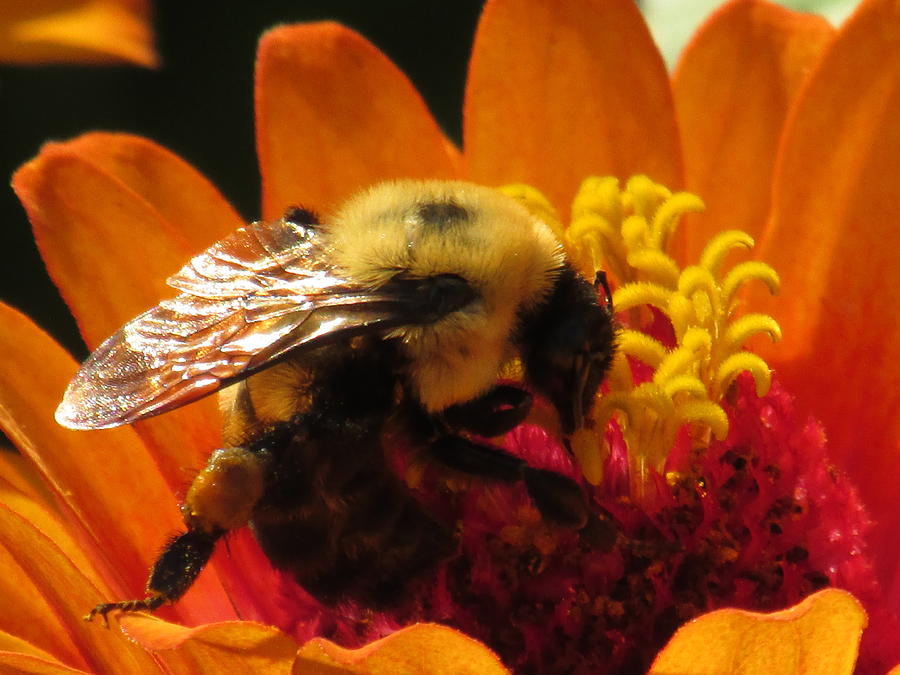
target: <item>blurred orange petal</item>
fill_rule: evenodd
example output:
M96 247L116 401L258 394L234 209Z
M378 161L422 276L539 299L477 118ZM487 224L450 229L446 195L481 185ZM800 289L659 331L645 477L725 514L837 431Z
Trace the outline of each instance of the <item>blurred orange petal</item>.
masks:
M241 672L259 674L266 673L283 674L288 672L294 660L298 647L295 641L275 628L254 623L234 621L206 625L190 628L166 622L146 614L136 614L121 617L121 625L124 633L165 661L171 656L176 655L191 662L192 666L190 672L205 673L223 672L234 673Z
M39 155L16 172L12 185L26 208L40 250L50 274L74 314L89 347L95 347L127 321L175 292L165 284L165 279L179 270L191 256L242 223L236 213L203 176L171 153L152 142L127 135L91 133L68 142L46 144ZM194 471L203 466L210 448L218 444L219 417L213 397L173 413L138 425L138 432L150 443L170 487L181 490Z
M682 183L679 139L666 69L635 3L630 0L575 0L567 3L538 0L493 1L486 4L477 32L471 59L464 113L464 142L467 176L489 186L521 181L537 187L559 208L566 209L581 181L588 175L612 175L626 177L642 172L675 189Z
M146 0L30 0L26 2L3 0L0 4L0 62L13 63L55 63L60 64L129 62L136 65L154 67L159 66L159 59L153 45L153 34L150 22L150 3Z
M87 671L66 666L50 658L43 658L34 654L26 653L21 648L14 651L0 651L0 668L4 668L6 672L24 675L71 675L81 673L87 675Z
M46 508L55 510L55 505L49 492L40 475L29 462L26 458L11 448L7 450L0 450L0 478L3 482L0 488L0 492L19 494Z
M30 522L35 523L60 549L79 569L88 569L94 565L88 558L86 552L73 537L66 524L62 522L59 514L41 503L15 489L8 476L0 473L0 503L17 513Z
M154 462L131 429L116 429L88 434L66 430L54 423L53 412L62 392L76 370L76 364L64 350L25 317L9 307L0 304L0 350L6 357L0 361L0 424L4 432L39 469L64 510L70 529L114 593L130 596L143 588L148 570L167 535L182 528L180 514ZM196 585L175 610L180 617L232 618L234 614L213 573L201 575ZM112 598L93 595L79 610L82 614L93 605Z
M38 156L19 169L13 177L13 187L26 208L47 268L77 319L89 346L96 346L124 322L173 293L164 282L192 256L243 222L203 176L166 150L147 140L121 134L92 133L67 142L45 144Z
M866 0L843 28L810 80L789 119L774 180L772 217L758 256L780 271L783 291L776 304L763 295L758 302L781 322L785 338L777 347L761 344L760 351L803 405L824 423L832 457L851 474L876 522L873 542L882 579L893 580L900 554L895 538L900 524L895 481L900 433L900 339L900 226L900 200L896 197L900 178L900 127L896 113L900 106L900 7L895 0Z
M0 653L5 652L13 652L30 655L48 661L60 662L49 653L39 648L18 636L0 630Z
M415 624L356 650L342 648L322 638L311 639L300 649L293 671L294 675L336 675L340 673L349 673L361 675L392 675L400 673L407 675L509 675L507 671L493 652L481 643L453 629L435 624Z
M763 614L731 609L719 610L700 617L680 628L657 657L650 671L650 675L730 675L762 673L769 675L840 675L853 673L861 633L867 622L865 612L851 594L839 590L827 589L810 596L792 608L768 614Z
M246 223L215 186L192 166L169 150L147 138L123 133L89 132L65 143L69 151L88 161L122 183L161 215L187 241L192 253L197 253Z
M263 35L258 50L256 76L257 146L263 185L263 215L270 220L279 217L288 206L300 204L319 211L327 211L364 186L390 178L448 178L457 175L458 154L440 130L417 91L405 75L376 48L356 32L332 22L278 27Z
M124 642L114 632L102 630L82 620L82 615L104 591L96 577L87 575L91 569L77 568L46 535L18 514L0 505L0 560L3 564L0 579L4 593L4 607L0 612L1 629L20 637L64 661L69 660L78 668L85 664L87 670L107 672L148 672L155 670L153 658L136 646ZM34 589L26 602L21 599L7 605L7 601L19 588L28 589L33 583ZM44 606L49 615L35 619L27 616L36 606ZM61 643L76 645L77 653L61 653Z
M762 0L734 0L718 10L698 32L684 52L673 78L673 91L683 141L686 188L701 196L707 206L705 213L679 228L679 233L686 241L685 260L697 260L707 240L723 228L743 230L758 238L769 212L772 170L787 111L807 73L835 32L820 16L793 12Z
M0 540L0 591L4 600L0 605L0 630L29 645L28 653L46 652L54 658L78 667L86 667L87 659L70 633L62 628L62 617L58 616L55 607L45 598L37 580L31 578L30 574L12 554L13 545L4 540ZM4 504L0 502L0 518L12 518L15 514ZM15 645L6 640L2 648L12 651L16 650ZM38 531L35 525L26 519L26 530ZM19 548L29 548L22 545L22 541L12 543ZM95 578L103 588L102 582Z

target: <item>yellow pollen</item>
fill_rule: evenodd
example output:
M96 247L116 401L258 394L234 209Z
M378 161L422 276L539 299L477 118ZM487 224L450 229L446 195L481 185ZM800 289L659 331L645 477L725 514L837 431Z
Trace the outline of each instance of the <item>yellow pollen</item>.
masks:
M596 485L602 478L602 468L609 451L604 435L610 422L615 420L627 445L631 465L632 495L641 497L652 471L663 473L667 456L685 425L695 449L707 446L711 438L725 439L730 424L721 403L738 374L749 371L755 382L757 395L766 395L772 379L768 365L758 356L743 349L748 339L760 333L777 342L782 334L774 318L758 313L741 313L740 290L748 281L762 281L774 295L779 291L779 278L773 267L758 261L744 261L729 267L725 260L734 249L752 250L755 240L743 231L723 230L709 241L695 264L680 264L667 249L682 216L705 209L700 197L686 192L674 193L643 175L631 177L623 189L614 177L590 177L582 183L573 201L571 223L565 228L553 207L540 192L523 184L501 188L549 225L560 238L574 267L587 279L593 279L598 270L606 270L614 287L613 305L622 323L617 332L617 351L608 378L609 391L596 398L591 416L593 421L570 440L587 480ZM647 332L655 313L670 320L675 344L667 345ZM646 364L654 372L648 382L635 383L628 357Z

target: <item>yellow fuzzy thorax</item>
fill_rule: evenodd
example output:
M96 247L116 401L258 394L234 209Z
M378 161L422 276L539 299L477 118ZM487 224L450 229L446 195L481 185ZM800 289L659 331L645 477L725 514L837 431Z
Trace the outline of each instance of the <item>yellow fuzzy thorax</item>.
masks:
M617 352L608 377L609 391L598 396L590 416L592 423L571 440L587 481L598 484L609 449L604 438L608 423L615 418L627 445L631 469L633 496L642 494L651 469L663 472L665 460L681 428L687 424L695 447L705 447L712 436L723 440L728 432L729 421L720 403L737 375L746 371L754 377L758 396L764 396L771 383L770 369L763 359L743 348L748 339L761 332L777 341L782 336L777 322L768 315L742 312L738 292L748 280L762 280L774 294L779 290L779 278L774 269L762 262L746 261L730 266L724 264L729 251L737 248L752 249L755 240L742 231L726 230L711 238L697 262L683 267L667 252L671 237L683 215L704 210L700 198L686 192L673 193L642 174L628 180L623 190L615 177L591 177L583 182L573 201L571 223L564 227L552 205L536 189L518 184L502 188L550 226L566 248L568 259L588 280L604 269L614 281L613 306L624 322L617 332ZM676 343L669 347L641 329L652 319L651 307L670 320ZM646 363L654 372L650 381L635 384L627 357Z

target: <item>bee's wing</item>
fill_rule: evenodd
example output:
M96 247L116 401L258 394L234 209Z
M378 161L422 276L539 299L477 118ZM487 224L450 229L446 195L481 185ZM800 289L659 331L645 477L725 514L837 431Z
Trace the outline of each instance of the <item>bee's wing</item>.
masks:
M322 344L330 339L407 324L428 322L439 318L430 308L428 286L400 284L400 288L372 290L341 278L331 266L320 238L314 228L282 220L271 223L252 223L202 252L167 282L181 292L127 323L92 353L71 382L56 413L57 422L72 429L97 429L121 425L184 405L244 377L294 348Z

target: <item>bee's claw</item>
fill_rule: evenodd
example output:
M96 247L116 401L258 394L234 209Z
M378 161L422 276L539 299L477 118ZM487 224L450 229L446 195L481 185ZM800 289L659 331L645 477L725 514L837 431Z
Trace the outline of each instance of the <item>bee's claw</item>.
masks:
M108 614L113 611L123 612L152 611L161 606L167 600L164 595L159 594L146 597L142 600L133 600L98 604L83 616L83 620L90 622L95 616L100 615L103 619L105 628L109 628L109 623Z

